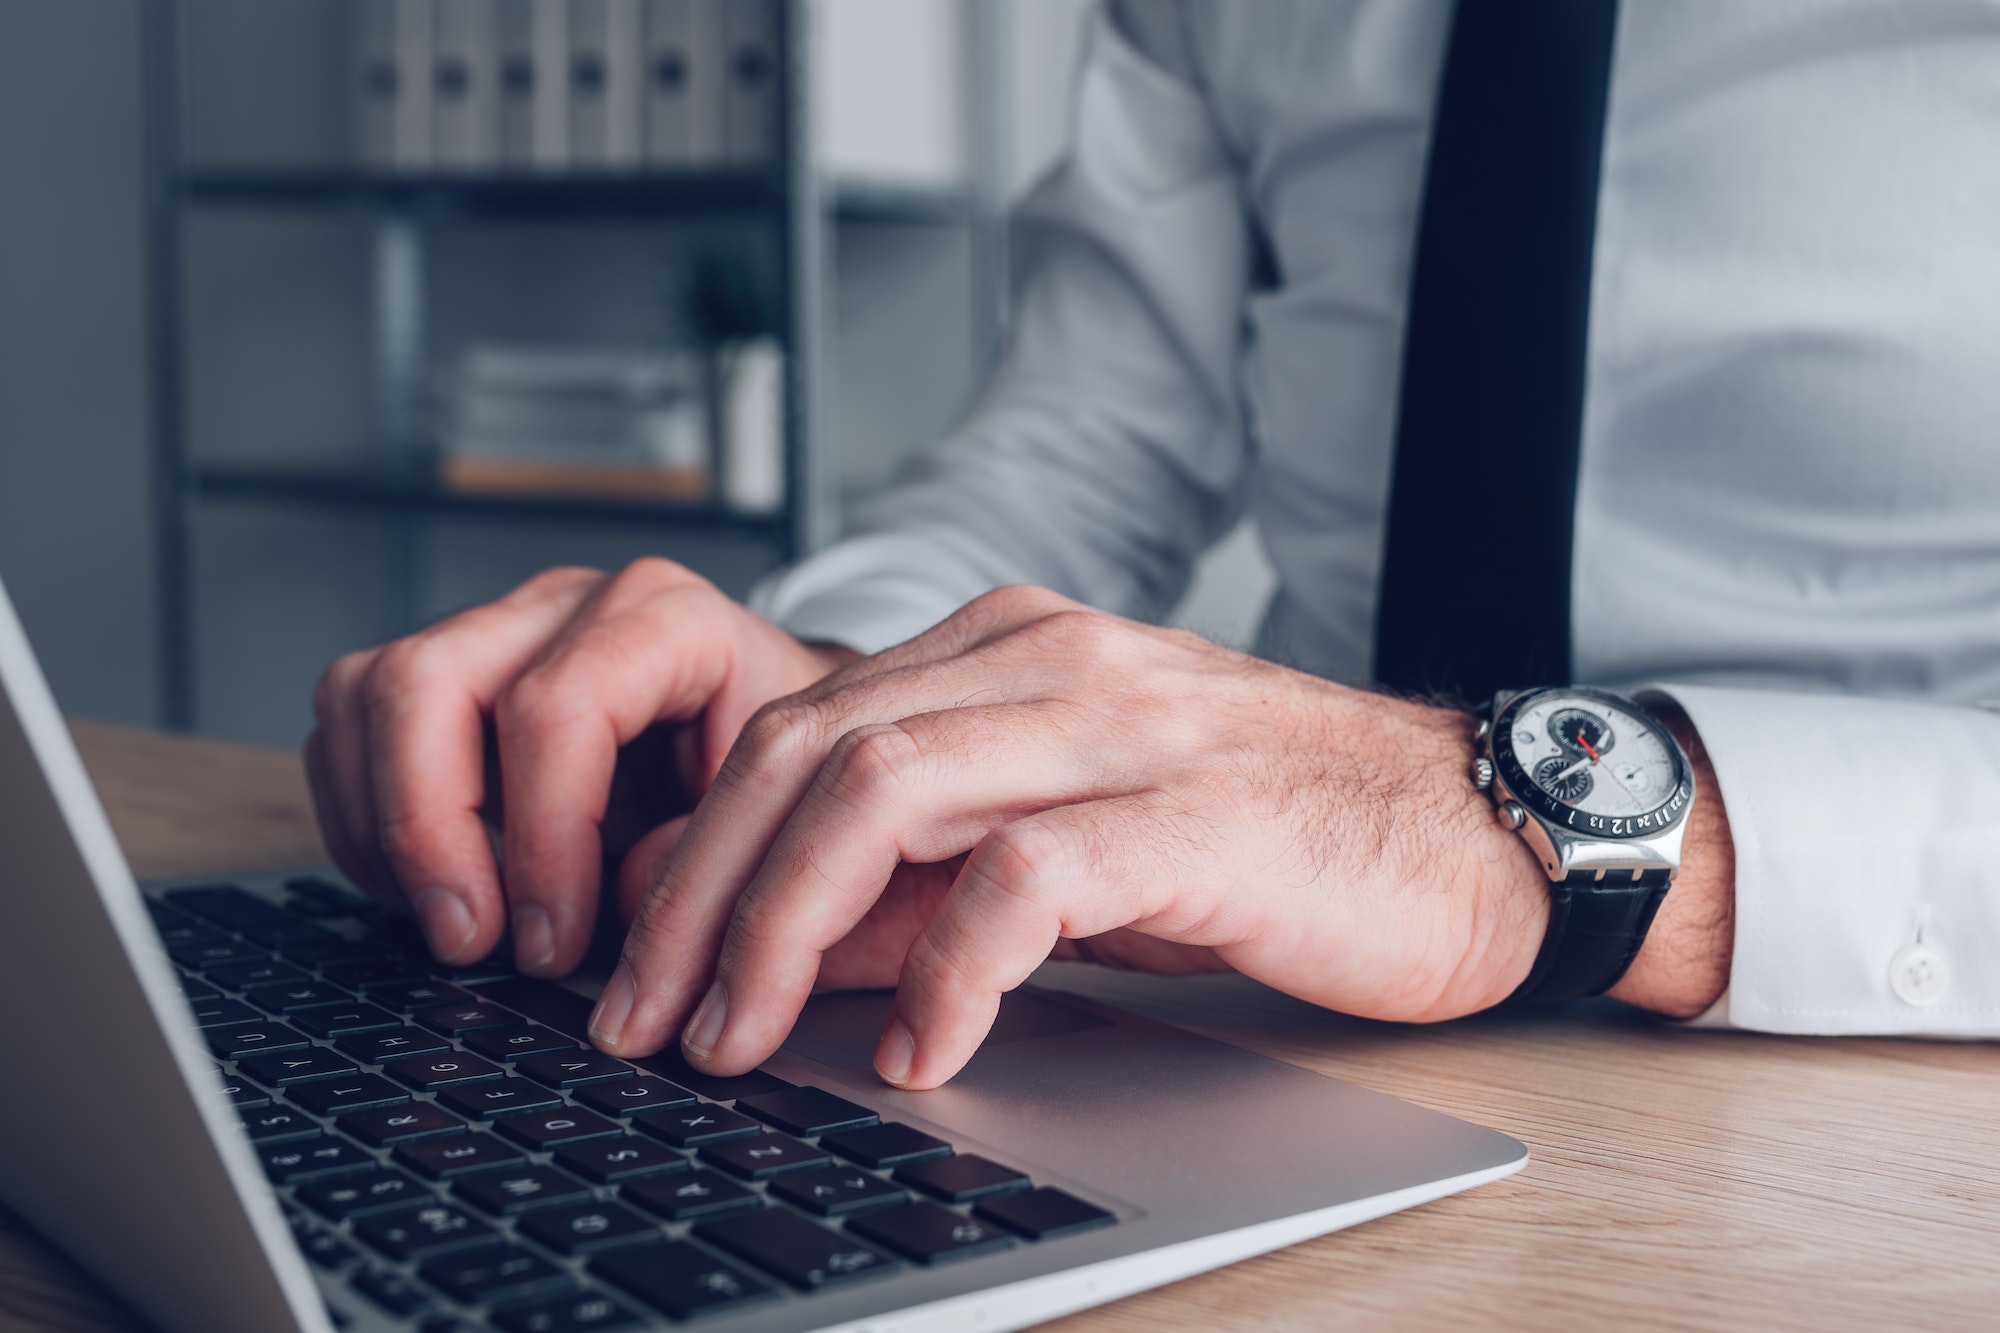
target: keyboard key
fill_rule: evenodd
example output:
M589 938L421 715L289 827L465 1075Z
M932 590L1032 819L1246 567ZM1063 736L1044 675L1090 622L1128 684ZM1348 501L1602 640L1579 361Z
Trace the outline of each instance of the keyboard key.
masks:
M484 1241L495 1236L492 1228L469 1213L455 1206L434 1200L359 1218L354 1222L354 1233L367 1244L393 1259L400 1260Z
M165 896L173 906L229 929L286 919L282 909L238 886L232 885L211 885L168 890Z
M252 1143L263 1143L318 1134L320 1127L297 1109L267 1104L266 1106L245 1111L240 1122Z
M1115 1224L1117 1219L1109 1212L1055 1188L1041 1187L1003 1195L983 1201L974 1208L975 1215L1000 1224L1033 1240L1042 1240Z
M402 1141L393 1150L398 1161L433 1179L447 1178L486 1168L517 1166L527 1160L522 1153L493 1135L467 1133Z
M299 1186L297 1197L314 1210L337 1222L367 1212L434 1198L431 1187L403 1172L382 1166L368 1170L345 1174Z
M502 1073L500 1068L475 1056L457 1053L443 1053L387 1061L382 1066L383 1072L418 1091L429 1091L447 1086L497 1077ZM349 1042L370 1040L350 1038Z
M522 1015L586 1044L589 1040L587 1023L595 1003L588 998L543 981L515 978L482 987L489 997L518 1011ZM694 1070L673 1050L631 1062L644 1070L681 1085L702 1096L721 1101L783 1089L792 1085L758 1070L735 1078L714 1078Z
M230 1025L206 1030L203 1035L212 1052L221 1058L233 1058L247 1054L304 1047L309 1044L302 1034L282 1023L271 1021L257 1021Z
M905 1124L890 1122L873 1126L827 1134L821 1141L821 1145L848 1159L873 1168L884 1168L933 1157L949 1156L953 1150L950 1144Z
M171 924L161 923L156 926L162 944L170 951L186 946L195 946L225 942L228 937L222 932L186 917L180 917Z
M490 1080L467 1086L448 1088L438 1095L441 1103L471 1118L491 1117L562 1104L558 1095L527 1080L508 1078L501 1080Z
M522 1233L565 1256L660 1235L656 1224L618 1203L593 1201L537 1210L524 1216L517 1225Z
M560 1144L622 1134L618 1125L594 1113L576 1107L560 1106L553 1109L506 1116L494 1123L498 1132L532 1150L548 1150Z
M489 1214L507 1216L545 1204L567 1203L590 1197L588 1187L547 1166L529 1166L512 1170L484 1171L457 1180L453 1187L456 1194Z
M178 978L180 986L185 996L191 1003L205 999L218 997L220 993L217 989L186 973L181 973Z
M1025 1174L976 1155L962 1154L914 1163L896 1169L895 1179L949 1202L964 1202L990 1195L1028 1188L1030 1181Z
M316 1078L357 1072L353 1063L324 1048L307 1047L303 1049L262 1053L240 1057L237 1064L240 1070L259 1082L269 1086L285 1086Z
M771 1193L821 1216L838 1216L907 1201L908 1195L901 1189L855 1167L842 1166L799 1171L785 1175L772 1182Z
M353 997L341 989L308 979L293 983L257 987L246 992L246 999L272 1014L284 1014L317 1006L343 1008L352 1007Z
M755 1121L722 1107L706 1104L699 1104L675 1110L639 1114L634 1119L634 1126L677 1147L689 1147L762 1133L762 1126Z
M572 1293L564 1296L547 1298L495 1311L491 1317L496 1326L508 1333L615 1333L640 1327L646 1322L644 1317L607 1296L596 1293Z
M628 1135L562 1146L555 1151L554 1159L557 1164L590 1180L602 1184L644 1175L685 1171L689 1164L685 1156L645 1139Z
M592 1271L634 1296L679 1320L711 1314L775 1297L775 1290L762 1280L687 1243L672 1241L655 1244L625 1246L598 1256L591 1263Z
M696 1105L694 1094L672 1083L650 1076L640 1076L588 1087L578 1093L578 1100L608 1115L625 1116L638 1112Z
M329 933L306 922L288 918L284 920L240 927L240 934L270 950L288 944L309 940L336 938Z
M239 1111L270 1104L272 1097L267 1091L245 1079L218 1073L219 1088L223 1096Z
M390 1030L371 1029L359 1034L350 1034L335 1041L336 1048L362 1062L377 1063L402 1057L450 1051L449 1044L442 1038L418 1028L403 1026ZM350 1012L349 1007L342 1006L343 1012Z
M780 1209L766 1209L751 1213L702 1223L694 1228L695 1235L761 1267L802 1290L813 1291L833 1283L890 1271L899 1265L876 1248L826 1229L796 1214Z
M494 1060L512 1060L518 1057L557 1052L581 1053L571 1039L546 1028L530 1025L520 1025L472 1032L463 1038L466 1047Z
M397 1141L466 1128L465 1121L434 1103L414 1102L407 1105L352 1112L336 1121L339 1128L372 1146L380 1147Z
M349 1279L353 1287L392 1315L405 1316L416 1313L430 1304L430 1298L412 1281L392 1272L381 1270L371 1270Z
M404 1089L377 1075L357 1073L349 1077L328 1077L290 1087L287 1092L290 1100L319 1115L330 1116L353 1110L410 1102L410 1095Z
M473 1031L517 1025L523 1022L521 1016L496 1005L476 1004L448 1004L418 1011L414 1016L416 1022L441 1034L454 1037Z
M258 1154L267 1174L275 1183L284 1184L310 1176L350 1170L376 1165L363 1151L348 1141L324 1134L312 1138L294 1139L258 1147Z
M911 1259L927 1264L1005 1249L1013 1244L1012 1239L996 1226L965 1216L930 1200L922 1200L857 1217L846 1223L849 1231L898 1251Z
M312 1228L297 1233L299 1248L308 1260L331 1271L337 1271L360 1259L360 1253L333 1232L320 1228Z
M457 1302L473 1305L522 1296L570 1285L564 1272L525 1248L511 1244L499 1244L460 1251L422 1264L418 1276Z
M218 992L210 998L191 1002L190 1006L199 1027L206 1028L238 1023L260 1021L264 1016L247 1004L226 998Z
M436 981L420 980L414 982L386 984L370 988L369 997L372 1002L404 1012L425 1008L448 1005L463 1005L474 1003L474 997L460 988Z
M551 1087L570 1088L616 1080L627 1086L637 1081L630 1065L600 1052L573 1050L523 1057L515 1066L518 1071ZM652 1103L661 1106L679 1104L670 1101ZM692 1094L685 1094L685 1100L693 1101Z
M291 1012L287 1017L294 1025L316 1037L328 1037L400 1027L399 1017L373 1005L351 1001L344 1003L318 1005Z
M332 964L366 961L398 961L399 957L394 951L376 943L352 941L330 934L318 938L288 939L277 945L277 951L286 959L305 967L321 967Z
M244 963L262 964L268 961L268 956L261 948L224 939L218 942L178 945L169 949L170 956L184 967L205 972L215 967Z
M762 1135L709 1145L700 1150L703 1160L748 1180L763 1180L790 1170L829 1164L832 1158L824 1151L786 1135L767 1133Z
M228 989L242 991L269 986L285 985L308 981L308 975L296 968L265 956L250 961L205 967L205 974L209 980Z
M877 1124L880 1119L875 1112L815 1087L800 1086L737 1099L736 1109L791 1134L810 1137L830 1131Z
M324 964L321 970L327 978L336 984L355 990L367 991L378 985L398 985L421 981L422 975L400 959L358 959L344 962L337 961Z
M620 1196L669 1221L687 1221L763 1206L762 1200L753 1191L714 1172L699 1169L689 1174L642 1178L620 1186Z

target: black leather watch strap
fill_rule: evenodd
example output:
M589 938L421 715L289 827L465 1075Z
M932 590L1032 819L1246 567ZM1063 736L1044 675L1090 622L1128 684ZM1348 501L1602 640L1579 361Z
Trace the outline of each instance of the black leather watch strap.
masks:
M1578 871L1550 884L1551 912L1548 929L1530 973L1509 999L1509 1003L1555 1004L1604 993L1624 975L1641 947L1655 915L1671 883L1671 872L1664 869L1641 871L1635 879L1630 871L1608 871L1601 880L1597 871Z

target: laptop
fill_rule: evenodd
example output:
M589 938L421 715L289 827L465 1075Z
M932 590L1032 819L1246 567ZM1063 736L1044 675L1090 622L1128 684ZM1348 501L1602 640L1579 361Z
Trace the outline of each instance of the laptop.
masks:
M693 1324L716 1333L1016 1329L1511 1175L1528 1157L1513 1138L1063 992L1025 987L1010 996L980 1053L942 1089L898 1092L875 1079L870 1058L889 1000L879 992L818 995L779 1055L745 1078L706 1078L672 1054L627 1063L591 1050L582 1037L595 985L524 980L502 962L452 970L433 963L415 937L326 871L136 884L2 587L0 593L0 1064L0 1197L153 1322L176 1333L381 1332L587 1333Z

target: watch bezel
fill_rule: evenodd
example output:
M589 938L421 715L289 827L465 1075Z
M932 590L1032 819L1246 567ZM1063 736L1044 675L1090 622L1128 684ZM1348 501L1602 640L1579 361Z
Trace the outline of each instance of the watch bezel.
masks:
M1653 840L1683 824L1695 798L1691 764L1678 742L1652 712L1628 697L1590 686L1554 686L1530 690L1511 698L1494 716L1488 748L1496 774L1510 796L1541 821L1581 838L1622 842ZM1525 709L1551 697L1579 697L1629 713L1656 731L1676 766L1676 780L1672 791L1658 806L1637 816L1622 818L1592 814L1563 803L1541 789L1515 755L1513 746L1504 738L1511 738L1514 718Z

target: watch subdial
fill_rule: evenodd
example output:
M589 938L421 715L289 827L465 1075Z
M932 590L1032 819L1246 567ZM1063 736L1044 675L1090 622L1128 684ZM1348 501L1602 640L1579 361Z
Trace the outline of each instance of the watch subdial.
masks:
M1612 774L1625 788L1635 796L1646 796L1653 786L1653 775L1643 764L1632 762L1624 762L1612 766Z
M1616 739L1615 735L1601 718L1581 709L1569 708L1560 710L1551 717L1548 726L1549 735L1570 754L1581 757L1593 751L1600 757L1612 749Z
M1536 768L1534 776L1538 786L1555 798L1572 805L1584 799L1592 790L1593 778L1587 769L1575 767L1574 762L1562 755L1546 757Z

